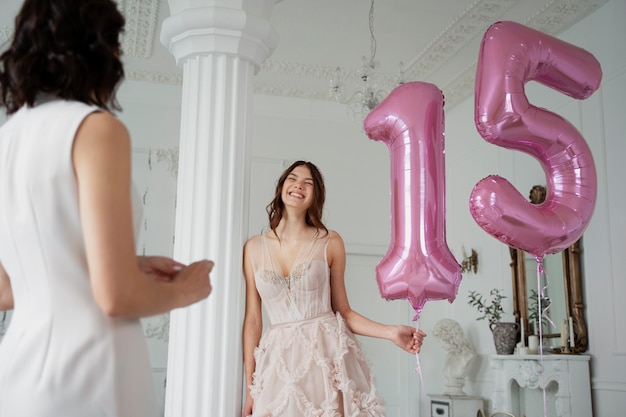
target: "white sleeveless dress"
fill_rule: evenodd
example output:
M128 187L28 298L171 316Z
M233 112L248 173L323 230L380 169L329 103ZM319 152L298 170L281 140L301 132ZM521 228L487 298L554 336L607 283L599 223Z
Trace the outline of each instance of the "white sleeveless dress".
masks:
M330 290L330 274L326 253L329 236L323 236L313 240L299 255L289 276L285 278L268 246L265 232L257 238L257 259L252 259L256 285L272 325L264 335L254 353L256 364L251 391L254 401L253 416L258 417L336 417L385 416L384 402L377 394L369 365L355 337L339 314L332 312Z
M71 156L75 133L85 117L98 109L81 103L61 100L49 100L31 108L24 107L13 115L0 129L0 261L11 278L15 307L10 326L0 346L0 417L153 417L159 414L151 377L148 353L140 321L106 316L95 303L90 284L77 199L77 187Z

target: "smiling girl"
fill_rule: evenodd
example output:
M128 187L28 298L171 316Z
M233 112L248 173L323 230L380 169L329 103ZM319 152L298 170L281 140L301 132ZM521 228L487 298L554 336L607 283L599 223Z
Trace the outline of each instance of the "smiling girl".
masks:
M356 415L385 416L384 402L377 394L371 370L354 334L387 339L411 354L419 352L425 334L409 326L381 324L368 319L350 308L344 283L346 256L343 240L336 231L328 230L321 220L325 198L325 187L321 173L312 162L297 161L284 171L278 180L273 201L267 207L270 228L249 239L244 246L244 273L246 281L246 308L243 330L243 346L247 388L242 416L286 416L309 415L332 416ZM262 337L262 300L272 325Z

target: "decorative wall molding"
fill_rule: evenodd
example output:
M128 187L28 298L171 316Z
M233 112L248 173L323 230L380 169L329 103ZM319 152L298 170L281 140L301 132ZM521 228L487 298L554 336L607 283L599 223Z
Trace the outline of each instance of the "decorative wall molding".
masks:
M4 44L3 43L8 41L12 35L12 29L8 27L1 27L0 30L0 44Z
M595 391L610 391L621 392L626 394L626 383L622 382L594 378L592 381L592 389Z
M381 245L367 245L355 243L347 242L345 244L346 255L365 256L369 256L380 257L384 256L387 251L388 247Z
M7 331L10 320L10 312L8 311L0 311L0 342L6 331L6 329Z
M126 19L125 33L122 36L122 48L125 56L147 59L152 56L153 48L157 33L159 17L159 0L117 0L118 6L120 10Z
M155 148L137 147L133 147L131 152L135 153L148 155L147 162L147 170L152 171L152 156L156 157L156 163L166 163L166 169L174 180L177 178L178 170L179 150L177 147L173 148Z
M155 339L163 341L168 343L169 339L170 319L169 314L162 314L151 320L144 323L144 333L147 339Z
M169 148L167 149L155 149L154 152L158 162L165 162L167 165L167 169L170 174L172 178L176 179L178 175L179 149L177 148Z
M611 391L622 392L626 394L626 383L617 381L613 381L595 378L591 382L591 386L594 391Z
M126 68L125 71L125 77L130 80L154 83L159 84L178 85L182 85L182 73L170 73L146 70L138 70L130 68Z

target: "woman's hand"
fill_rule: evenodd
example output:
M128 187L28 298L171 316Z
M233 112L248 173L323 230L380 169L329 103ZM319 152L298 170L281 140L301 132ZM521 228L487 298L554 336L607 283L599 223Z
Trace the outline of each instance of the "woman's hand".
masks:
M181 271L184 265L168 257L160 256L138 256L139 267L142 272L152 277L156 282L171 282L177 274Z
M243 407L242 413L242 417L248 417L252 416L253 403L254 401L251 395L248 393L247 397L246 395L246 400Z
M392 337L391 339L397 346L411 354L415 354L419 353L423 342L423 338L427 335L422 331L409 326L399 325L393 327Z
M208 297L212 290L212 286L210 280L210 273L213 267L214 262L205 260L195 262L187 266L170 258L161 256L138 256L140 271L153 278L155 282L171 283L178 287L178 293L185 299L184 303L195 302Z

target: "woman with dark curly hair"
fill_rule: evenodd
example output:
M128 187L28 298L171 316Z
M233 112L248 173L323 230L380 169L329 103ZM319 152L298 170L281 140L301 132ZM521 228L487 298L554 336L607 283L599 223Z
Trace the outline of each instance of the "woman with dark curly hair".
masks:
M377 393L370 368L354 334L387 339L411 354L419 352L425 334L410 326L382 324L371 320L352 310L349 304L344 283L346 256L343 240L336 231L327 229L322 220L325 192L323 177L315 164L305 161L296 161L282 173L277 183L273 200L267 207L270 228L249 239L244 246L244 272L246 283L246 306L243 330L243 347L247 389L242 416L366 416L379 417L385 415L384 403ZM262 337L262 300L273 324Z
M133 219L133 208L142 208L131 183L130 140L126 127L109 111L118 108L114 93L123 76L119 37L125 21L112 0L25 0L17 17L12 41L0 56L0 99L10 117L0 130L0 310L14 309L11 324L0 346L0 417L142 417L158 415L147 349L139 319L189 305L207 297L211 291L209 275L214 263L204 260L186 266L165 256L136 257L135 240L139 219Z

